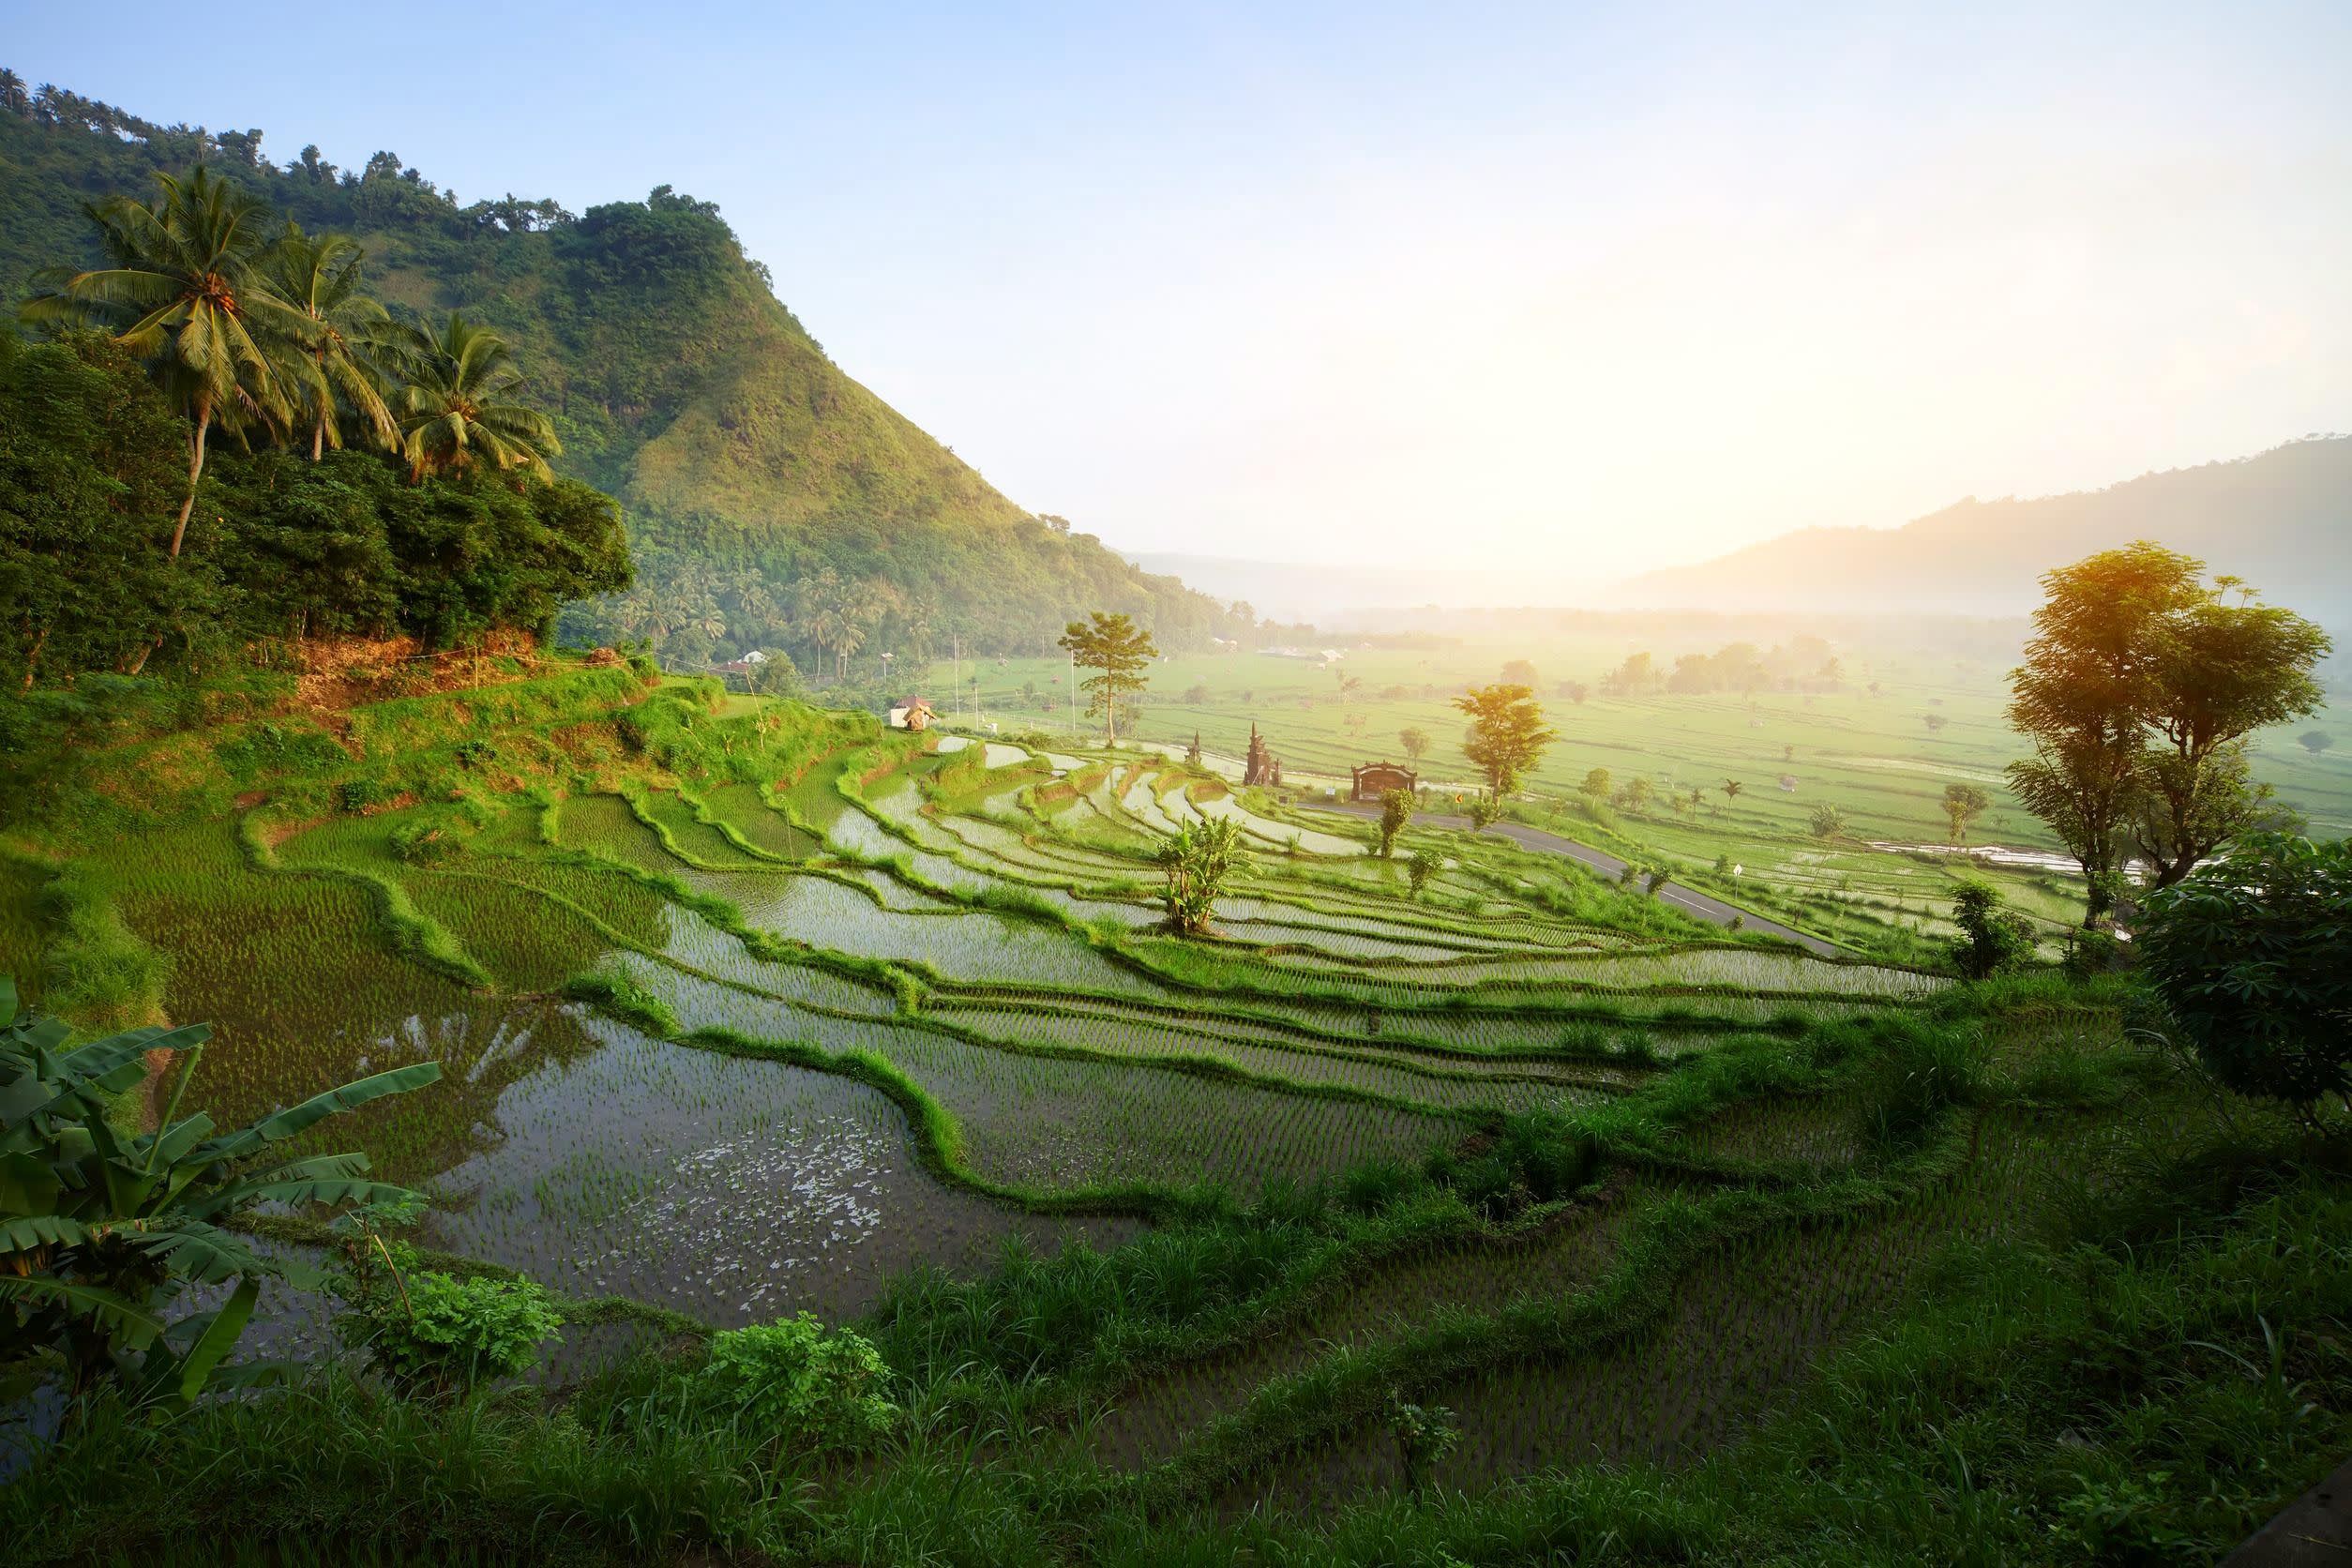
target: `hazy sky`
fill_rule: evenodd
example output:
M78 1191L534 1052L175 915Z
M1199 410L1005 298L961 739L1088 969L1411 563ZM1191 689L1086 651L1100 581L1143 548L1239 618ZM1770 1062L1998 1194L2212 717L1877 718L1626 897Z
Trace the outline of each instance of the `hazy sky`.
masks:
M1621 576L1809 523L1894 523L1960 497L2085 488L2352 423L2352 6L1882 7L1345 5L988 7L556 6L252 7L191 26L183 8L126 4L98 28L69 8L0 1L0 62L158 119L263 128L281 162L309 141L346 166L388 147L467 201L509 190L581 208L666 184L716 203L837 360L1025 504L1130 547L1283 559L1520 563L1544 575Z

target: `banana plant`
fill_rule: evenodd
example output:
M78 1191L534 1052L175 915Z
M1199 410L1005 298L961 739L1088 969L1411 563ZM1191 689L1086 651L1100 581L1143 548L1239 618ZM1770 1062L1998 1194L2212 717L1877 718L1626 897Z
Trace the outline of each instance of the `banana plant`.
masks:
M319 1154L271 1163L271 1149L332 1115L438 1080L440 1064L423 1062L350 1082L225 1134L204 1114L178 1115L210 1032L206 1025L141 1028L76 1046L65 1022L21 1010L14 982L0 975L0 1401L55 1376L76 1399L112 1381L136 1404L182 1410L208 1388L250 1373L222 1364L251 1318L263 1279L275 1277L315 1289L322 1276L298 1261L264 1253L225 1223L240 1210L261 1203L377 1203L413 1197L402 1188L369 1180L365 1153ZM178 1062L168 1103L150 1133L125 1134L109 1120L109 1108L173 1057ZM172 1307L188 1288L231 1285L220 1305L171 1318Z

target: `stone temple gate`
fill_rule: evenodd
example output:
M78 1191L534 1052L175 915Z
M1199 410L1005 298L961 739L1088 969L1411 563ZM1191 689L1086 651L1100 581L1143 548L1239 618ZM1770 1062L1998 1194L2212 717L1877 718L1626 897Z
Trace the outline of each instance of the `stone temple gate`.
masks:
M1375 801L1393 790L1415 791L1418 786L1417 771L1383 761L1353 766L1350 799L1357 802Z

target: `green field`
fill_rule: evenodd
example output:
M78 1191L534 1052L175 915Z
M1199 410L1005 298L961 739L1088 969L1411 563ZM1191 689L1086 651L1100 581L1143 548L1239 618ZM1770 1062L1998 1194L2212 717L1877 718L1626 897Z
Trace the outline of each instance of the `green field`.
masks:
M1420 771L1440 803L1474 781L1457 748L1463 719L1447 700L1458 687L1499 680L1505 661L1526 658L1537 667L1537 690L1559 738L1524 789L1562 805L1561 832L1724 896L1789 914L1847 941L1880 942L1889 927L1940 936L1954 875L1990 879L2054 937L2080 914L2080 875L2072 867L1947 859L1949 827L1938 800L1948 782L1981 786L1995 803L1970 828L1968 843L2066 859L2048 827L2014 803L2001 772L2024 748L2005 719L2007 662L1896 647L1840 649L1842 690L1604 696L1600 677L1632 652L1652 651L1660 667L1715 643L1592 637L1407 649L1354 646L1343 636L1326 639L1335 663L1249 652L1172 657L1151 667L1149 694L1128 739L1184 746L1197 734L1213 760L1238 761L1255 723L1303 800L1346 781L1351 764L1405 759L1399 732L1416 727L1432 739ZM1049 658L964 661L960 688L942 661L918 682L960 728L978 715L1001 730L1100 740L1101 725L1060 700L1067 666ZM2322 837L2352 833L2352 720L2340 708L2254 736L2254 772ZM1617 787L1644 776L1655 793L1646 811L1588 810L1577 792L1593 768L1608 769ZM1811 835L1811 813L1825 803L1844 812L1847 832L1828 842ZM1664 800L1696 787L1707 792L1696 813L1678 816ZM2295 741L2313 729L2333 736L2335 746L2316 758ZM1565 681L1589 688L1581 703L1558 691ZM1343 701L1340 676L1362 684ZM1722 792L1726 778L1743 786L1735 800Z
M884 732L867 716L723 698L712 684L671 681L614 705L560 674L444 701L506 716L434 735L429 701L354 712L357 755L257 773L235 729L132 749L178 792L108 807L5 863L0 942L35 982L71 996L102 948L154 988L114 1001L217 1030L189 1103L239 1121L394 1063L440 1061L440 1083L343 1118L331 1134L431 1199L415 1240L448 1265L523 1271L570 1304L562 1375L647 1376L628 1349L808 1310L872 1335L919 1426L876 1469L802 1474L817 1515L714 1540L829 1543L827 1560L900 1560L987 1536L998 1561L1064 1556L1069 1520L1090 1520L1103 1559L1160 1557L1146 1527L1190 1530L1219 1562L1273 1530L1305 1560L1382 1558L1349 1534L1400 1505L1395 1400L1444 1407L1460 1434L1430 1479L1487 1509L1563 1508L1606 1533L1734 1466L1783 1464L1868 1349L1957 1290L2005 1289L2076 1211L2086 1179L2161 1128L2203 1136L2215 1112L2167 1060L2125 1043L2123 988L2043 979L1957 988L1926 941L1951 883L1941 865L1805 839L1793 803L1768 795L1691 822L1560 820L1826 939L1827 954L1706 919L1499 836L1412 827L1442 867L1418 896L1364 823L1153 754L1004 724L995 743ZM1855 761L1937 756L1892 718L1908 700L1802 700L1703 701L1571 705L1545 785L1688 749L1711 773L1795 743L1804 775L1889 832L1925 837L1926 774ZM1158 681L1235 678L1230 701L1150 708L1145 732L1231 747L1255 710L1294 769L1337 766L1355 714L1449 733L1440 702L1415 698L1341 708L1289 666L1170 664ZM1180 822L1220 814L1243 824L1247 865L1200 937L1161 924L1157 851ZM2310 1277L2296 1273L2139 1333L2246 1341L2263 1313L2309 1312ZM2223 1544L2304 1480L2324 1449L2284 1452L2262 1486L2179 1503L2195 1541ZM891 1512L948 1473L970 1473L1005 1534ZM1953 686L1951 766L1990 771L1992 698ZM586 1527L535 1506L495 1526L516 1551ZM261 1345L303 1346L317 1314L277 1296ZM2067 918L2063 880L1998 873L2054 924ZM303 1215L248 1216L297 1250L317 1240ZM138 1521L91 1515L96 1539L142 1540ZM1707 879L1719 852L1749 861L1745 877ZM1244 706L1240 673L1283 674ZM2001 837L2036 843L2012 808Z

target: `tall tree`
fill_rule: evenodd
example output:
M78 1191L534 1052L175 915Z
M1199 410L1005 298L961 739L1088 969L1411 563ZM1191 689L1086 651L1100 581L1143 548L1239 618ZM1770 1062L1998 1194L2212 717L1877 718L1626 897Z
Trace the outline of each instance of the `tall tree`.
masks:
M1122 695L1139 691L1147 682L1141 672L1158 654L1149 631L1134 626L1125 613L1092 612L1089 622L1070 622L1056 644L1071 653L1077 664L1100 672L1080 683L1091 695L1088 712L1104 717L1106 745L1115 745L1118 706Z
M1425 731L1417 727L1407 727L1399 731L1399 744L1404 753L1410 760L1417 762L1427 752L1431 740Z
M1991 806L1990 796L1983 790L1970 784L1953 783L1946 786L1943 792L1941 804L1947 815L1950 829L1949 842L1964 845L1970 823Z
M2233 581L2202 591L2173 613L2156 618L2148 627L2151 678L2146 685L2140 714L2152 737L2143 757L2131 837L2151 869L2151 887L2170 887L2235 834L2269 823L2270 787L2251 782L2244 740L2254 730L2313 714L2324 706L2324 693L2311 672L2333 645L2318 626L2290 611L2262 604L2252 586ZM2224 587L2236 590L2239 603L2227 603Z
M162 194L152 205L117 196L83 209L98 227L112 265L89 271L48 270L38 279L40 291L23 309L26 321L81 321L109 328L122 345L140 356L188 419L187 488L171 536L169 555L179 558L214 424L242 425L285 415L279 373L289 344L301 341L309 323L272 289L260 264L268 238L264 208L255 199L200 167L186 180L158 173Z
M2083 870L2088 886L2084 925L2094 926L2112 907L2145 740L2143 715L2153 672L2149 624L2194 602L2200 562L2143 540L2125 549L2103 552L2044 575L2045 602L2036 611L2024 663L2012 672L2011 723L2032 744L2035 755L2006 769L2011 786L2027 807L2052 827Z
M368 356L369 346L385 337L389 323L382 305L360 292L364 250L349 236L338 234L309 235L292 222L267 253L265 273L275 290L306 318L307 329L296 364L305 373L290 379L287 395L296 419L309 426L312 461L318 461L325 446L342 447L339 414L348 408L384 446L393 444L398 430L383 395L380 372Z
M1453 703L1470 718L1462 747L1465 757L1485 773L1491 792L1498 802L1516 789L1519 780L1536 762L1558 733L1545 726L1545 716L1529 686L1510 682L1474 688Z
M553 477L546 459L562 451L550 421L538 411L506 400L522 379L505 339L452 311L439 332L410 325L387 339L386 354L405 383L395 400L398 426L413 475L463 469L480 459L500 469L518 469L543 480Z
M2011 721L2034 744L2035 757L2010 765L2010 782L2026 805L2056 829L2089 881L2084 924L2092 926L2111 908L2127 842L2148 861L2156 888L2176 883L2230 837L2263 822L2267 792L2248 780L2242 739L2255 728L2316 711L2323 697L2310 671L2332 646L2318 627L2289 611L2258 604L2253 592L2238 582L2205 586L2205 563L2144 540L2049 573L2025 664L2012 673ZM2239 603L2227 603L2224 586L2239 590Z

